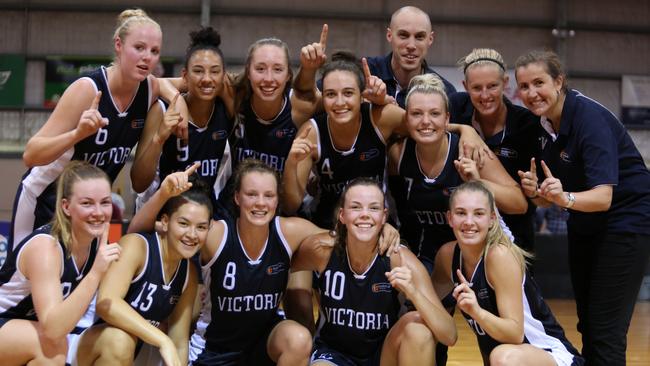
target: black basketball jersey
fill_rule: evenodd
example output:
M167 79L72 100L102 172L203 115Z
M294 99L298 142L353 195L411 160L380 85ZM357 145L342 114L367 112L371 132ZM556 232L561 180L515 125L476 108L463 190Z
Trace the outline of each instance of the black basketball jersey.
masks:
M157 327L172 313L188 283L190 263L188 259L182 259L168 284L166 284L160 240L156 232L137 234L145 241L147 250L145 258L145 264L141 272L132 280L124 300L145 319Z
M248 256L240 240L235 221L222 221L227 224L224 239L218 251L208 264L202 266L203 276L208 292L210 307L203 309L199 321L207 325L204 334L194 334L193 338L200 337L205 339L205 349L215 352L233 352L247 349L266 335L279 319L278 308L287 284L292 251L281 230L279 216L269 223L269 235L265 246L259 258L254 260Z
M106 69L102 67L82 78L92 82L96 90L102 92L98 108L101 115L109 120L109 124L90 136L80 141L50 164L30 168L23 177L15 198L12 222L12 243L16 244L31 231L49 222L53 216L55 208L56 180L69 161L74 160L83 160L98 167L107 173L111 181L114 181L130 155L132 149L139 139L144 127L146 116L152 101L152 91L148 79L142 80L132 101L124 111L118 111L108 86Z
M367 359L381 349L385 337L392 326L396 323L400 306L398 298L398 291L392 287L385 274L391 270L389 257L377 255L364 274L355 274L350 267L346 251L338 252L334 250L324 271L318 274L317 285L320 291L320 325L316 339L325 342L328 346L357 359Z
M452 123L472 125L482 137L487 145L495 154L507 172L516 182L520 181L518 171L529 171L531 158L535 157L541 172L541 168L539 164L541 152L537 142L544 133L540 123L540 118L536 116L526 108L512 104L507 98L503 98L507 111L505 124L503 130L488 138L482 132L479 124L474 121L475 109L468 94L464 92L459 92L450 97L450 118ZM513 215L502 213L503 219L514 235L516 244L525 249L532 251L534 246L534 226L535 206L529 202L526 214Z
M281 174L284 170L284 165L297 131L296 125L292 119L291 110L291 104L288 93L284 98L284 104L279 114L272 121L265 121L258 117L253 109L250 100L245 101L239 116L240 122L234 132L231 143L233 151L233 171L239 163L247 158L253 158L261 160Z
M417 255L426 257L433 261L438 250L441 245L455 238L452 230L448 224L446 213L449 208L449 198L454 189L464 183L453 163L458 157L459 136L449 132L447 136L449 141L447 155L444 167L438 176L434 178L428 178L422 171L416 152L416 142L409 137L405 141L398 167L401 194L395 196L401 225L400 233Z
M18 268L18 258L23 250L35 237L44 236L50 237L51 225L46 225L36 230L20 242L8 256L0 271L0 318L18 319L37 320L31 294L31 283ZM59 239L57 242L60 248L62 267L60 276L61 288L63 299L67 298L90 270L94 262L97 250L96 240L91 244L88 257L83 267L78 269L73 256L68 256L65 248Z
M182 143L182 139L173 135L169 137L163 146L159 164L160 181L163 181L166 176L174 172L183 171L196 162L201 164L196 172L209 186L215 188L215 193L220 192L222 187L215 187L216 181L228 139L229 134L232 129L232 122L228 117L226 108L221 99L216 98L214 108L208 123L205 127L199 128L190 120L188 126L188 141L186 145ZM165 103L164 111L168 107Z
M582 361L577 351L566 338L563 330L542 297L538 286L526 271L522 284L524 307L524 342L548 351L557 351L568 352L574 355L575 364ZM488 282L485 267L484 255L479 261L471 277L468 281L472 283L472 289L475 293L479 306L486 311L499 316L496 293ZM469 315L461 311L468 324L476 336L485 365L489 365L489 355L495 347L501 344L484 331L479 324L472 319ZM454 250L451 273L454 284L460 283L455 270L462 269L462 256L460 248L457 244Z
M333 217L335 207L344 188L350 180L359 177L368 177L376 180L384 187L386 159L386 144L380 131L373 123L369 103L361 103L361 125L353 146L347 151L341 151L335 148L329 129L328 118L326 114L318 115L312 123L318 135L318 159L314 164L314 169L319 177L320 196L314 215L314 221L318 226L326 228L333 228Z

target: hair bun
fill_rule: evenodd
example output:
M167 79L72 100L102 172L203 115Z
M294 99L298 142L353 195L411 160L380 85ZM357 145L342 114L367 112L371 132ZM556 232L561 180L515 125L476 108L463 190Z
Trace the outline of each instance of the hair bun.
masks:
M191 40L189 48L192 48L201 45L205 45L215 47L219 47L221 42L221 38L220 34L216 30L211 27L204 27L196 31L190 32L190 38Z

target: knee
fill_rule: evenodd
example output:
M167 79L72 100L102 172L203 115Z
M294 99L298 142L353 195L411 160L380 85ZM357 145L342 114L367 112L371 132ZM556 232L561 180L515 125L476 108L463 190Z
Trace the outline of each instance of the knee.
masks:
M305 354L310 355L312 348L312 337L310 332L304 327L300 325L295 325L290 331L290 336L286 338L288 338L286 343L287 347L286 351L290 352L293 354Z
M428 327L424 323L417 321L411 321L404 326L401 343L403 344L407 344L411 347L415 347L419 349L424 349L430 347L432 348L435 342L434 336Z
M517 348L510 345L499 345L492 350L489 357L490 361L490 365L495 366L500 366L521 364L523 360L522 361L521 353Z
M117 329L113 329L114 331L110 332L110 335L106 334L101 341L101 353L100 358L108 361L109 360L114 364L131 364L133 360L135 351L135 342L132 336L121 330Z

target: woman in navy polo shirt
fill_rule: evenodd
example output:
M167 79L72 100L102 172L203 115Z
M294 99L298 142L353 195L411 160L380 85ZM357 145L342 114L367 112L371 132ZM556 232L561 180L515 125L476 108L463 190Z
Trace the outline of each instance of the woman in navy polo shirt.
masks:
M450 123L470 125L474 127L488 146L497 156L502 165L513 179L518 180L518 170L527 170L531 158L539 154L537 144L531 144L531 140L539 136L542 130L539 123L539 118L525 108L512 103L505 97L504 92L509 80L504 60L500 53L493 49L478 48L461 58L458 65L464 76L463 84L467 92L457 92L449 96L450 110ZM534 224L535 206L530 204L525 214L511 215L501 212L502 216L515 238L515 243L520 247L532 252L534 248Z
M542 173L538 179L533 161L528 172L519 172L524 193L538 204L554 203L569 210L568 231L570 269L579 318L578 329L582 334L583 353L589 365L625 365L626 336L637 295L650 252L650 174L632 140L614 114L595 101L567 87L566 76L556 54L544 51L533 51L519 57L515 65L518 88L525 105L539 117L547 134L539 140L542 150Z

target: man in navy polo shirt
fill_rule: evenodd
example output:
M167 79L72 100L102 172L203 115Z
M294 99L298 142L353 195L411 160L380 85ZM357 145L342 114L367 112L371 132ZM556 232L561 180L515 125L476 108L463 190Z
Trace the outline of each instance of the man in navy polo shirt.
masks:
M429 73L435 74L441 78L445 85L445 90L448 95L457 91L455 87L427 65L425 58L428 50L434 39L434 34L429 16L419 8L411 6L405 6L394 12L386 35L388 41L391 45L392 52L387 55L367 58L369 67L372 74L379 77L386 85L388 95L395 98L400 107L404 108L404 101L409 83L412 77L420 74Z

